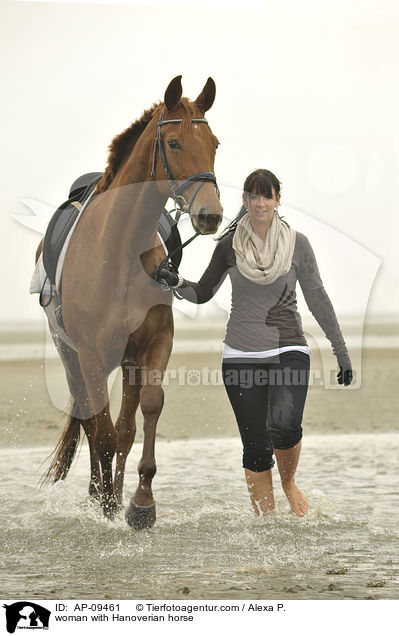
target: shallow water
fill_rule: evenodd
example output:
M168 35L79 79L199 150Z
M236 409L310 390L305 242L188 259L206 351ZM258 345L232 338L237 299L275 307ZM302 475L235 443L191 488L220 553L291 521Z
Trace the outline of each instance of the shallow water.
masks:
M58 598L239 599L393 599L398 597L399 471L399 434L362 435L306 436L297 479L310 503L310 511L306 518L299 519L291 513L275 474L277 511L274 516L255 518L251 510L240 466L241 445L238 439L157 441L158 472L154 482L158 520L149 532L136 532L127 527L122 512L113 523L105 519L98 506L87 500L88 470L88 451L84 446L65 483L40 491L36 485L43 469L40 465L50 449L38 448L0 451L2 572L0 579L0 597ZM137 443L128 460L125 502L136 487L136 467L142 446Z

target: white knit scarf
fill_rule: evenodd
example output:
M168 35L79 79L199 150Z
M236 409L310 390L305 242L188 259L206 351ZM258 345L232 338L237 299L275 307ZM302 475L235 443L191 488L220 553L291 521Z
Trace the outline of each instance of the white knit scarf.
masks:
M265 242L256 234L251 225L248 213L243 216L238 223L235 231L232 245L236 255L236 261L238 269L242 275L257 284L268 285L272 283L279 277L288 273L291 267L296 237L295 231L282 221L275 210L272 222L268 230Z

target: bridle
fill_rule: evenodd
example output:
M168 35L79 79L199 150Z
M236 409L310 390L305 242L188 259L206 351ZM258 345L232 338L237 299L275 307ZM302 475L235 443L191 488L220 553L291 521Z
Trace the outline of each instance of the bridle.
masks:
M186 213L191 214L191 208L196 196L204 183L214 183L218 197L220 198L220 192L216 181L216 177L214 173L210 171L204 171L196 173L188 177L180 185L176 180L168 163L166 155L164 141L162 135L161 129L163 125L173 123L181 123L183 118L162 119L163 111L161 111L157 126L157 132L154 143L152 167L151 172L151 176L155 179L155 175L157 156L157 150L163 164L168 180L172 195L176 205L176 221L177 223L182 213ZM196 182L200 182L193 195L188 203L182 193L191 185ZM209 124L206 118L192 118L192 123L202 123Z
M173 199L175 203L176 209L175 223L177 224L182 214L185 213L191 214L191 209L196 196L205 183L214 183L218 198L220 198L220 192L217 183L215 174L211 171L201 171L190 176L179 184L173 174L166 157L165 146L161 130L163 125L182 122L182 118L162 119L163 112L162 110L157 125L157 131L154 143L151 175L155 180L155 176L157 157L158 152L166 173ZM158 270L166 266L173 268L170 259L174 252L185 247L201 234L197 232L179 247L168 253L158 266L156 266L151 276L155 278ZM198 182L199 184L188 203L182 193L191 185ZM206 118L191 118L192 123L200 123L209 124ZM181 298L173 288L173 292L176 297ZM164 290L169 292L169 287L165 286Z

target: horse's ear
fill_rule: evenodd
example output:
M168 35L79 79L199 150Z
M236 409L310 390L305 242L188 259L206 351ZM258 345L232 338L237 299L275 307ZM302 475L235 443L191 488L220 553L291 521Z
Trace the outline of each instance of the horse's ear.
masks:
M215 98L216 92L216 86L214 80L210 77L209 77L202 91L195 101L198 106L204 113L210 109L213 104Z
M181 74L172 80L168 86L165 92L164 101L166 108L169 111L173 110L177 105L182 95Z

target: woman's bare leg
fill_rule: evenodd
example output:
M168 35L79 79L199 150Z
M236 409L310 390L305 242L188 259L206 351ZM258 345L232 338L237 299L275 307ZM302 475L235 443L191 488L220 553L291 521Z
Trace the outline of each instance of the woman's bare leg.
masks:
M308 512L309 505L305 497L296 484L294 477L296 472L301 450L301 440L297 445L289 449L283 450L274 449L274 450L277 461L282 486L290 504L291 508L296 515L302 517Z
M244 470L248 489L253 507L256 515L265 514L274 510L275 509L272 480L272 473L271 469L266 471L259 472L255 472L245 468Z

